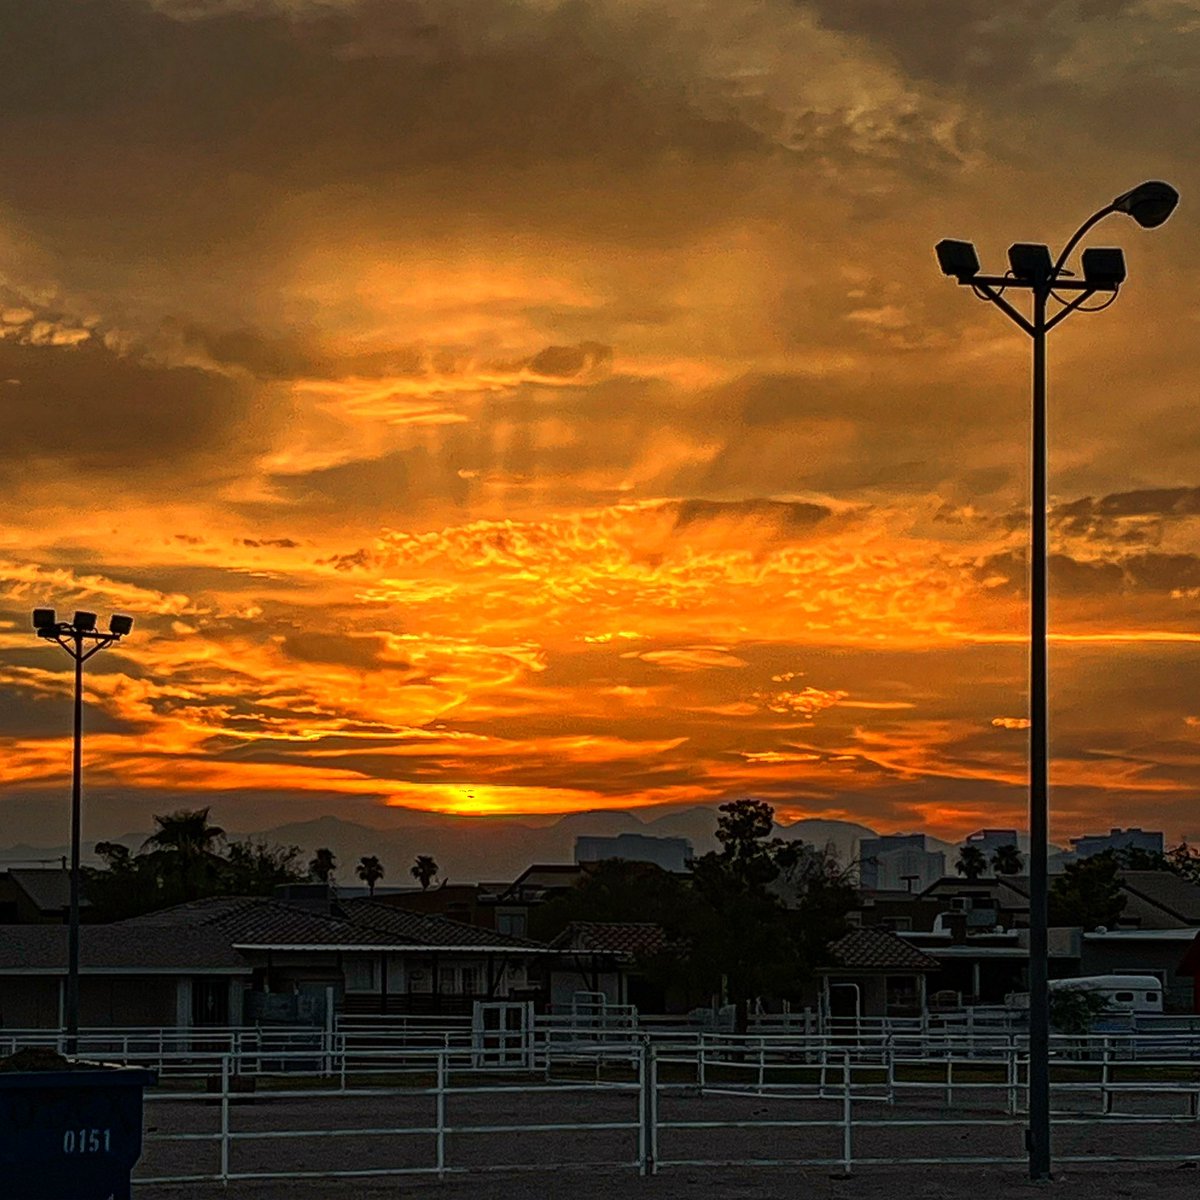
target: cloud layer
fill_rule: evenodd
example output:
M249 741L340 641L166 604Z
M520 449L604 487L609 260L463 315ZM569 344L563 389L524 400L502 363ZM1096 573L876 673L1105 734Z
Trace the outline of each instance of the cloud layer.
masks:
M1131 821L1186 834L1200 770L1194 687L1200 574L1196 319L1193 114L1200 80L1200 7L1176 0L1044 4L787 2L359 0L45 0L5 7L0 22L0 390L7 503L0 512L0 748L13 835L37 840L39 813L57 814L66 767L66 666L27 634L28 609L41 603L133 612L136 635L91 664L88 776L115 822L138 823L165 790L222 796L222 824L251 828L289 808L389 806L532 813L767 796L791 815L826 814L947 834L1022 820L1027 346L1010 325L938 276L929 247L942 236L973 236L990 264L1016 239L1061 239L1096 206L1145 176L1172 179L1186 197L1177 217L1153 236L1112 219L1100 240L1125 245L1132 278L1113 312L1074 318L1052 341L1054 836Z

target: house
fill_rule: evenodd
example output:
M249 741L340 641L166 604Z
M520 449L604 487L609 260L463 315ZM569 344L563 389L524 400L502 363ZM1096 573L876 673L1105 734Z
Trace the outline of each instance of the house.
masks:
M1160 929L1200 927L1200 886L1168 870L1127 870L1120 873L1121 888L1127 902L1116 924L1121 928Z
M318 1021L330 999L340 1011L468 1014L476 999L544 1000L547 968L553 953L548 947L435 916L409 913L364 898L339 904L327 898L324 909L262 897L219 897L197 901L109 925L84 926L81 930L81 1023L85 1025L164 1025L179 1026ZM66 927L0 926L0 1018L9 1027L54 1027L60 1023L62 985L66 974Z
M132 929L121 925L85 925L80 928L80 1021L82 1026L179 1026L227 1024L229 1012L240 1012L242 996L252 983L252 967L219 932L194 928L183 938L175 927ZM0 925L0 1026L10 1029L62 1027L69 929L63 925Z
M940 968L937 960L889 931L878 928L860 928L849 932L829 946L832 964L816 971L821 980L823 1011L830 1017L897 1017L920 1016L926 1011L927 978Z
M0 872L0 924L52 924L63 923L69 905L70 889L70 873L66 868L41 866L32 868L12 867ZM80 897L81 920L89 920L91 906L85 897Z
M579 922L571 922L550 945L559 953L550 970L550 1003L556 1009L571 1006L576 993L585 992L603 996L607 1004L633 1004L641 1012L663 1012L667 1006L663 989L647 980L641 966L645 959L666 949L668 944L663 928L654 923L622 922Z
M1192 973L1184 968L1184 962L1191 962L1187 955L1200 930L1194 926L1156 929L1125 929L1085 931L1081 935L1080 976L1130 974L1157 977L1162 982L1164 1010L1168 1012L1197 1012L1193 981L1187 977Z
M497 886L494 890L481 889L480 904L492 906L494 913L494 927L497 931L522 938L528 933L531 910L566 893L584 878L589 869L589 864L533 864L511 883Z

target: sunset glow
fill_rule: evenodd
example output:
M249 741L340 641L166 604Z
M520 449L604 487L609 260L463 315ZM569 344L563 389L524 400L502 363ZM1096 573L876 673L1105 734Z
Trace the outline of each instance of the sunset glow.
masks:
M910 24L853 0L598 0L594 3L313 0L39 0L12 18L0 54L6 130L0 174L0 386L6 495L0 519L0 842L56 843L70 768L70 662L30 634L33 606L131 612L134 635L89 663L86 759L93 831L140 829L166 804L213 803L223 826L251 830L327 812L379 824L397 807L463 814L540 814L768 798L785 819L820 816L947 836L1026 822L1025 586L1028 345L992 311L940 277L931 249L940 236L971 237L999 270L1012 240L1062 241L1086 214L1146 176L1173 180L1185 197L1177 217L1152 237L1114 217L1091 244L1124 246L1131 276L1116 307L1055 332L1051 353L1052 838L1125 823L1200 836L1200 432L1194 107L1200 80L1195 4L1123 3L1087 23L1067 9L941 0ZM927 45L932 8L953 54Z

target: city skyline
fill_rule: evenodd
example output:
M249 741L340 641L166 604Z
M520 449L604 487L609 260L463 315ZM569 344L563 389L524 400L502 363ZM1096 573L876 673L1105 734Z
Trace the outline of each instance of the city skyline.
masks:
M470 814L533 814L768 799L786 822L810 816L955 838L1026 822L1025 589L1028 355L1022 338L941 278L932 251L940 237L970 237L997 271L1011 241L1062 241L1088 213L1145 177L1172 180L1184 195L1178 215L1152 238L1114 219L1090 243L1124 247L1131 275L1115 308L1065 326L1051 347L1051 839L1135 824L1186 837L1200 783L1200 488L1195 286L1194 5L1111 0L1083 21L1070 8L930 0L912 22L865 3L510 3L486 11L452 2L46 1L6 17L0 188L0 376L8 501L0 516L0 820L19 833L60 827L70 768L70 672L28 628L34 606L132 613L133 635L89 664L86 760L89 828L144 828L150 812L212 803L230 828L261 828L327 813L371 824L380 806Z

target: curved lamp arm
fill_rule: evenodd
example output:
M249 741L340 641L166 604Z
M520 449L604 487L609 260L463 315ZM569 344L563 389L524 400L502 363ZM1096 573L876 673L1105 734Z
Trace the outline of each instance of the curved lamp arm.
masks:
M1067 242L1054 265L1052 272L1052 278L1057 276L1065 264L1070 253L1089 230L1101 220L1117 210L1113 204L1109 204L1092 215L1080 226Z

